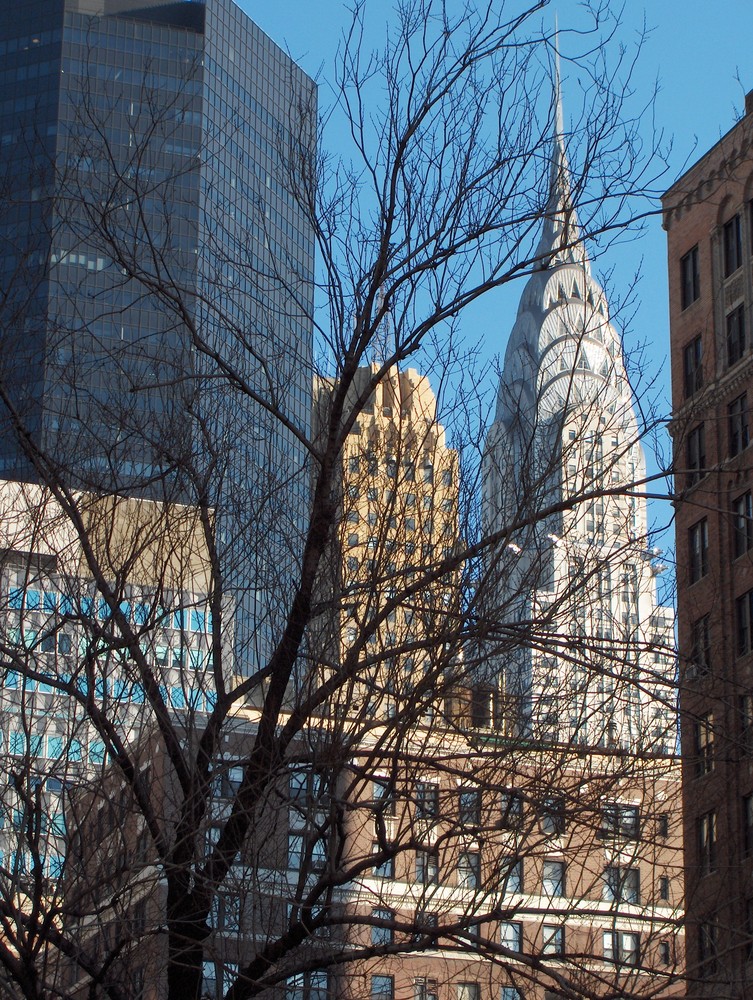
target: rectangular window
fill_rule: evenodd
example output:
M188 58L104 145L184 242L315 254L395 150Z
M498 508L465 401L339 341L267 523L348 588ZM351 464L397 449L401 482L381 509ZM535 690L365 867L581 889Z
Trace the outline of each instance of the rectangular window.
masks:
M599 835L605 838L618 837L633 840L638 839L639 833L639 810L638 806L619 803L609 803L604 806L602 813L602 824Z
M698 251L697 245L680 259L681 283L681 307L684 310L700 297L700 283Z
M372 975L370 981L370 986L371 1000L394 1000L394 979L392 976L376 975Z
M692 623L691 634L691 646L690 659L696 675L702 676L707 674L711 668L710 620L710 615L705 615Z
M461 825L475 827L480 826L481 818L481 798L479 789L461 788L459 792L459 818Z
M699 334L685 346L683 353L684 385L685 399L689 398L701 389L703 385L702 344L702 339Z
M741 747L745 753L750 753L753 749L753 695L749 694L740 695L739 702L740 730L740 738Z
M439 872L438 853L433 850L418 850L416 853L416 879L418 884L425 885L434 885L438 884L439 878Z
M522 796L516 791L511 790L501 792L501 807L500 826L504 829L513 829L518 828L522 820L523 808L523 803Z
M733 458L749 445L749 432L747 402L747 394L743 393L728 404L728 421L729 455Z
M699 970L701 978L708 978L714 975L717 969L718 935L718 922L715 914L700 923L698 927L698 942Z
M688 433L686 444L687 485L690 486L699 481L706 471L705 433L704 424L700 423Z
M500 926L501 930L501 944L506 948L512 951L520 953L523 949L523 925L519 922L502 922Z
M457 869L457 883L458 887L466 889L478 889L480 886L480 863L481 861L479 852L463 852L459 855Z
M716 812L712 810L698 818L698 837L699 867L701 875L707 875L716 868L716 855L717 825Z
M521 993L516 987L510 986L503 986L501 989L500 1000L523 1000L523 997Z
M438 1000L438 985L436 980L421 977L414 980L414 1000Z
M662 901L669 901L670 897L670 881L668 876L660 876L658 880L658 889L659 899Z
M456 1000L480 1000L480 993L479 984L474 982L461 982L456 984Z
M743 797L742 802L743 838L743 849L746 856L753 854L753 795L750 794Z
M733 556L737 558L753 548L753 495L748 491L733 501Z
M714 720L713 713L708 713L697 720L695 726L696 776L702 776L708 774L714 769Z
M523 864L522 860L514 861L510 859L503 859L501 867L503 872L504 886L503 890L506 895L523 893Z
M735 600L736 642L738 656L744 655L751 651L751 622L753 618L753 589L742 595Z
M708 518L703 518L688 529L689 560L688 567L690 585L697 582L708 573Z
M543 864L542 885L542 894L549 897L563 897L565 894L565 863L558 861L544 860Z
M565 803L561 797L548 797L542 802L541 819L541 827L544 834L550 836L561 834L565 832L566 826Z
M372 783L372 794L374 806L374 810L383 816L395 816L396 812L396 801L392 784L388 778L382 778L376 777Z
M371 928L371 942L373 946L382 946L391 944L394 940L394 930L393 926L394 917L394 913L390 910L382 908L376 908L372 910L371 917L373 922Z
M727 356L727 365L731 366L738 362L744 355L746 348L746 340L744 306L740 305L729 313L726 318Z
M395 875L395 861L394 856L388 856L379 861L375 862L373 869L373 876L386 879L394 879ZM379 842L372 842L372 855L379 854L381 849Z
M437 784L433 782L418 782L416 788L416 815L420 818L436 818L439 813L439 788Z
M544 924L542 928L542 953L545 955L551 955L558 956L564 954L565 938L563 926L550 925Z
M640 938L638 934L630 932L606 931L603 934L603 946L604 958L608 961L618 962L622 964L638 965L640 956Z
M636 868L626 868L612 866L605 868L603 896L605 900L611 902L624 902L638 904L640 900L640 870Z
M732 274L742 265L741 216L737 214L724 224L722 232L724 277L728 277Z

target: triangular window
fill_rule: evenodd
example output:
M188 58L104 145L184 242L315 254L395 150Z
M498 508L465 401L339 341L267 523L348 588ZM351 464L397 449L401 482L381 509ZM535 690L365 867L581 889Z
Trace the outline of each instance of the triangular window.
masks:
M573 284L572 297L577 299L581 299L581 295L576 281L574 281Z

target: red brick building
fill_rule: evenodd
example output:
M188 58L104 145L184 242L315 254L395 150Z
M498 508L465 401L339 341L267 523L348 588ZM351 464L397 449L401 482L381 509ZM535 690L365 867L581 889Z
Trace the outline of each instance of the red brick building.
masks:
M747 95L744 117L665 193L662 203L668 240L674 443L677 501L676 510L678 596L688 926L687 941L689 996L748 997L753 989L753 759L753 516L749 410L753 397L753 341L751 323L753 300L753 95Z

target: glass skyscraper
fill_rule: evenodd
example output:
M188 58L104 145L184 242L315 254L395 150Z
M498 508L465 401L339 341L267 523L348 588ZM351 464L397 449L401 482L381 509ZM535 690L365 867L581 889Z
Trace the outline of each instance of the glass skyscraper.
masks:
M230 0L31 0L0 10L0 233L5 249L0 260L0 476L26 481L56 477L85 489L207 505L214 513L229 601L246 612L237 616L242 633L235 638L243 670L266 655L299 552L308 481L303 444L310 420L313 277L313 235L300 193L313 170L317 94L313 82Z

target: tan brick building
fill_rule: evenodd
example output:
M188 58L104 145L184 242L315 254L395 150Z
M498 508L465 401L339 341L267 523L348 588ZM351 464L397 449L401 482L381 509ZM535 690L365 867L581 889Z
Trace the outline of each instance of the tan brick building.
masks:
M742 119L667 191L662 201L668 241L674 446L676 483L677 568L688 925L688 971L690 996L748 997L753 989L753 965L749 962L753 937L753 738L753 521L749 411L753 393L753 360L751 330L753 292L753 97L749 93Z

